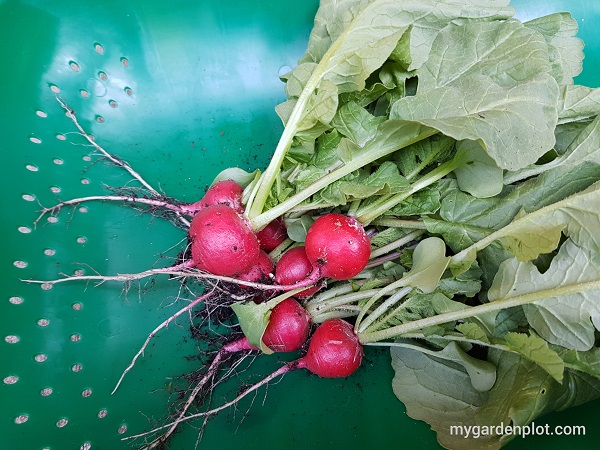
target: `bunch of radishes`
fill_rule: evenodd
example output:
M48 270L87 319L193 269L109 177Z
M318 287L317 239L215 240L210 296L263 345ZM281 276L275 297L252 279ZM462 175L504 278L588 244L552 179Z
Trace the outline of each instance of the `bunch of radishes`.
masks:
M262 281L274 278L279 285L291 285L295 283L314 284L323 277L339 280L351 279L365 268L370 256L370 241L361 224L353 217L332 213L320 216L309 229L304 246L294 247L284 253L276 267L266 254L282 243L287 237L284 222L279 218L255 234L250 223L243 214L242 197L242 186L231 180L223 180L211 186L202 200L194 205L198 205L189 230L192 258L197 268L215 275L229 276L248 281ZM312 291L305 291L302 296L308 296Z
M149 189L146 196L124 189L115 191L122 195L98 196L72 199L42 210L38 220L45 214L57 214L63 206L72 206L88 201L115 201L124 202L154 214L171 213L188 229L188 243L182 262L170 267L149 270L136 274L77 276L42 282L49 285L68 280L127 281L160 274L176 274L183 279L213 279L239 286L243 295L236 297L251 301L224 302L222 308L231 307L238 317L240 327L245 336L239 339L233 336L204 368L197 384L187 392L179 409L179 415L173 422L141 435L155 434L156 438L146 448L162 446L181 422L202 416L211 416L232 405L278 376L297 369L305 369L321 377L334 378L346 377L354 373L362 363L363 351L355 326L344 319L360 312L360 307L354 306L339 314L320 314L321 299L314 295L326 286L326 281L351 281L338 292L347 292L347 286L354 290L356 276L364 270L371 257L371 241L363 226L354 216L326 209L306 216L310 224L303 240L288 238L286 224L287 212L262 225L254 226L248 218L244 198L253 185L244 186L220 174L199 202L186 204L176 203L160 195L127 164L111 155L94 142L103 155L127 171ZM303 351L299 358L283 366L230 401L218 407L194 414L188 414L189 408L199 401L198 396L211 390L218 382L220 365L231 355L260 350L264 353L299 351ZM121 382L157 331L166 327L173 320L210 298L210 291L190 303L151 332L143 346L123 373L112 393L117 390ZM246 319L239 314L241 308L249 308L253 329L249 331L245 326ZM304 309L311 300L320 304L315 307ZM71 119L77 124L74 114L70 112ZM322 293L330 298L330 290ZM372 290L363 293L372 296Z
M250 221L244 216L242 200L243 188L233 180L221 180L212 185L201 200L186 207L185 213L193 216L189 230L189 245L191 249L191 261L196 268L213 275L251 282L250 288L262 287L272 292L294 290L297 299L308 298L318 291L321 279L348 280L361 272L369 261L371 250L370 240L362 225L353 217L337 213L329 213L319 216L309 228L303 245L293 245L282 253L276 263L268 254L287 240L285 222L280 217L256 233L252 228ZM191 415L186 413L208 382L217 377L219 367L228 355L251 350L262 350L268 352L290 352L299 350L309 339L312 317L296 299L285 294L268 301L267 323L258 345L253 345L246 336L225 344L217 353L205 371L204 375L187 397L176 420L165 426L151 431L166 430L146 447L153 448L164 444L180 423L195 417L212 415L233 404L278 376L297 369L305 369L321 377L333 378L346 377L355 372L362 362L363 349L350 323L340 318L329 319L318 325L311 337L306 353L298 359L283 366L233 400L214 409ZM265 300L265 295L256 295L254 302Z
M253 231L250 223L243 214L242 187L232 180L223 180L212 185L199 203L192 220L189 232L192 260L197 268L215 275L232 277L241 280L272 285L273 290L296 290L307 287L294 294L298 298L307 298L319 290L318 282L323 279L346 280L355 276L365 268L371 253L370 240L363 227L355 218L337 213L330 213L319 216L309 228L303 245L293 246L284 252L275 264L268 254L288 238L284 223L280 218L258 232ZM322 376L337 377L349 376L360 364L362 351L350 324L337 319L323 322L318 328L311 341L307 355L298 362L298 366ZM285 297L271 309L262 342L272 351L293 351L301 347L308 338L310 317L295 299Z

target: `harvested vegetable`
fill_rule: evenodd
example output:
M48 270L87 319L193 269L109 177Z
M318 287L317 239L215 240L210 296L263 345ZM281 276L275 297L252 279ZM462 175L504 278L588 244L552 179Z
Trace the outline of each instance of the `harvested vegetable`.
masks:
M508 1L460 0L322 0L305 54L293 70L283 76L288 99L275 109L286 126L267 169L250 174L235 168L224 170L213 186L233 173L243 181L231 196L194 212L189 232L193 265L184 265L184 279L212 279L249 288L242 297L225 304L233 310L249 347L269 354L284 344L268 330L277 310L291 295L304 299L303 309L293 308L303 324L318 323L307 352L215 409L207 404L152 433L198 417L210 417L279 376L302 367L322 377L348 377L359 368L364 346L389 346L395 375L391 390L406 405L409 416L426 421L437 433L439 444L452 449L500 448L514 436L492 435L473 440L451 434L450 424L527 425L541 415L600 397L600 352L597 338L600 327L600 90L574 84L582 69L583 43L576 37L577 23L565 12L523 22L514 18ZM270 264L251 272L267 250L275 266L273 283Z

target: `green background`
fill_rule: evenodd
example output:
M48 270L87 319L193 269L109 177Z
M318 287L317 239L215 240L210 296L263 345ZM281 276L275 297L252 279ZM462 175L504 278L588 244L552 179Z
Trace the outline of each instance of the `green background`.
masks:
M318 1L259 0L205 1L0 1L0 163L3 191L0 314L0 380L17 377L16 384L0 381L0 448L9 450L78 449L88 442L93 450L129 448L120 438L145 430L165 417L174 377L196 369L197 340L189 339L189 318L183 317L157 336L117 392L110 396L114 384L150 331L182 306L172 302L179 292L179 284L164 277L134 285L126 292L121 284L63 284L46 291L18 280L22 278L48 279L79 270L112 274L170 265L183 243L185 233L171 224L114 204L87 204L87 212L65 209L54 224L43 220L33 228L39 205L49 206L59 199L106 193L105 186L123 186L131 180L121 169L99 162L66 117L49 87L58 86L61 98L74 109L82 125L108 150L126 160L154 186L182 201L196 201L219 170L233 165L249 170L265 167L282 128L273 108L285 97L278 75L290 69L304 52ZM210 421L199 447L216 450L274 448L297 449L347 448L352 449L440 448L428 425L410 419L389 388L392 375L387 352L370 350L361 371L347 380L324 380L299 371L262 391L252 402ZM599 86L600 53L596 30L600 24L600 6L594 1L513 1L521 20L561 10L571 11L587 44L584 71L578 83ZM587 426L586 437L517 437L508 447L515 450L537 445L556 450L569 445L595 450L600 438L596 425L599 401L539 419L538 424ZM173 439L171 449L193 449L198 430L187 427ZM280 366L276 356L253 364L254 380ZM235 393L236 380L217 392L215 401ZM23 425L13 422L21 414L29 417ZM6 343L6 336L18 336L18 343ZM50 388L53 394L44 397L40 391ZM55 425L62 419L69 421L63 428ZM36 355L45 355L45 362L35 361Z

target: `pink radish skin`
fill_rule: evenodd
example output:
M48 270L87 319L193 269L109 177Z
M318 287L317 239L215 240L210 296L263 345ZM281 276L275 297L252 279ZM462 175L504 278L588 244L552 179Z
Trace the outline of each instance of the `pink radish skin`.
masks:
M275 279L278 284L283 285L292 285L295 283L306 280L310 277L315 283L320 278L318 272L314 270L313 266L307 256L304 246L298 246L286 251L282 256L276 266L275 271ZM319 290L321 286L314 286L294 295L299 298L305 298L311 296Z
M268 347L275 352L288 352L297 350L304 344L308 337L310 329L311 318L303 307L294 298L288 298L275 306L271 312L268 324L262 338L262 342Z
M234 276L247 272L256 261L260 254L260 248L256 236L253 232L248 221L227 205L214 205L203 209L196 214L191 222L189 234L191 241L192 258L197 267L214 275L229 276Z
M273 273L275 266L272 260L265 251L261 250L257 259L248 271L237 276L238 279L251 282L267 282L272 280ZM246 286L240 285L244 288Z
M280 217L271 222L263 229L257 233L258 240L262 249L267 252L271 252L287 238L287 230L284 222Z
M317 375L326 378L336 378L347 377L356 371L362 362L363 354L363 349L351 324L341 319L330 319L325 321L317 328L312 337L306 355L298 361L298 368L304 368Z
M335 213L330 213L318 218L308 230L305 243L307 257L313 266L319 268L321 276L339 280L346 280L355 276L364 269L369 260L371 251L370 240L361 223L353 217Z
M232 180L222 180L210 186L201 200L195 203L185 206L186 213L194 214L209 206L218 205L226 205L233 209L240 214L243 213L244 209L242 203L242 197L243 189L238 183Z

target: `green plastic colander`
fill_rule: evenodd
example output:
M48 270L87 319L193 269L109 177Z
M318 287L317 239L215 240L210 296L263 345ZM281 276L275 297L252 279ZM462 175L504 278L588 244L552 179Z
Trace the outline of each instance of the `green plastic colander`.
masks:
M198 342L190 337L189 318L183 316L156 336L114 396L109 393L148 333L182 306L180 282L161 277L124 288L120 283L65 283L46 289L19 281L24 278L53 279L63 273L114 274L170 265L184 244L185 232L167 221L115 204L91 203L63 211L54 219L45 218L33 227L40 205L50 206L59 199L106 194L105 186L137 186L123 169L99 161L96 152L79 134L57 101L57 95L73 109L80 123L104 148L129 162L153 186L182 201L196 201L218 172L233 165L248 170L264 168L283 128L273 109L285 96L279 76L292 68L305 49L318 1L259 0L87 1L0 0L0 167L5 194L2 203L2 292L0 298L0 450L125 449L136 443L121 438L150 429L166 417L176 377L197 369ZM208 424L199 447L214 450L279 448L292 449L363 449L440 448L427 424L411 420L391 390L392 371L387 352L368 350L364 368L349 380L324 380L299 371L261 392L247 408L222 414ZM580 23L580 36L587 42L584 72L577 81L590 86L600 85L600 49L596 31L600 25L600 8L596 0L513 0L521 19L568 9ZM597 424L599 401L539 419L544 425L586 425L587 436L516 438L507 448L524 449L534 445L556 450L572 444L581 449L595 449L600 439ZM172 450L194 449L199 431L191 424L172 439ZM257 378L279 366L275 355L251 366ZM215 395L230 395L238 387L235 379Z

